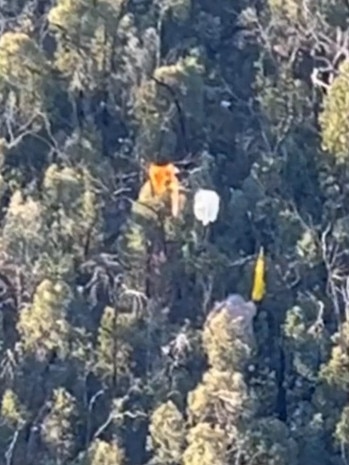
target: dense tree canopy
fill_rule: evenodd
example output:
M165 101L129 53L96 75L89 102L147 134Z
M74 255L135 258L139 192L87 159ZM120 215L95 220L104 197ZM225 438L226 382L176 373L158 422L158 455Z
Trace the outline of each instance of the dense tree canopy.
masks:
M14 465L347 465L349 450L349 34L349 6L346 0L0 0L0 464ZM194 207L197 192L210 192L218 207L212 216ZM215 218L203 222L204 213Z

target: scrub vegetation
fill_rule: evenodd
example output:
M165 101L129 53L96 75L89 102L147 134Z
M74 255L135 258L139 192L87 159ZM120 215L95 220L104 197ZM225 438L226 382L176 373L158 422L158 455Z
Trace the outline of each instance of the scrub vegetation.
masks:
M349 8L348 0L1 0L0 9L0 465L347 465L349 458ZM219 193L219 215L205 225L194 216L193 202L200 188Z

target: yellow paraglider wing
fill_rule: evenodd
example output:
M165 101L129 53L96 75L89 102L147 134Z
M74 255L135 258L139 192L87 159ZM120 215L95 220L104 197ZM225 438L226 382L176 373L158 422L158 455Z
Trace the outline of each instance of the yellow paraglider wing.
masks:
M252 292L252 301L256 302L260 302L263 298L265 294L266 290L265 277L265 263L264 250L261 246L259 253L256 263L254 271L254 276Z

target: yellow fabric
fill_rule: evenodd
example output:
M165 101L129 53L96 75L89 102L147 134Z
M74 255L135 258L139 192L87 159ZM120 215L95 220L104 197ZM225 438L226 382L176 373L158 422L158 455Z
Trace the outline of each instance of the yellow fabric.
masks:
M255 302L260 302L263 298L265 294L266 290L265 277L265 263L264 250L261 246L259 253L256 263L254 272L254 276L252 292L252 300Z

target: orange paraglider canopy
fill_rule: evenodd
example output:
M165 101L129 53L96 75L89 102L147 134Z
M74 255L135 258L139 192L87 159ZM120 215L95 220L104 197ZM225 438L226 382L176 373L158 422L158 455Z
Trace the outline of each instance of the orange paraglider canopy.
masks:
M179 184L179 182L176 176L178 174L179 170L171 163L160 165L151 163L148 170L148 173L151 185L154 195L162 195L172 187L174 187Z
M179 169L172 163L163 164L159 164L151 163L148 170L148 174L153 194L153 195L160 196L164 195L167 192L169 192L171 196L171 203L172 215L177 218L179 211L179 196L180 184L177 175L179 173Z

